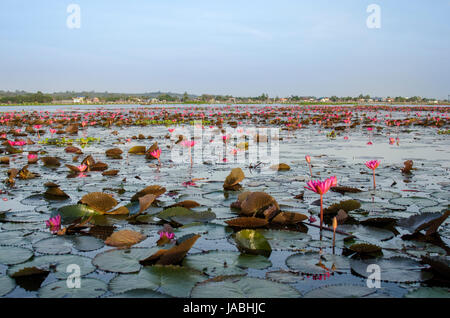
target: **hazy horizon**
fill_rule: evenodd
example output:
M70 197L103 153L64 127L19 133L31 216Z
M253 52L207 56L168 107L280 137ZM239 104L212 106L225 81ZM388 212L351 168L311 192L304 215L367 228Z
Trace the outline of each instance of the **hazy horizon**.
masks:
M129 93L162 92L243 96L258 96L266 92L270 97L303 96L357 96L361 94L380 97L411 96L446 99L450 93L450 45L449 0L423 1L359 1L345 0L337 2L321 0L312 2L296 1L188 1L175 0L168 2L136 0L130 3L124 2L74 0L68 1L46 0L39 1L3 0L0 4L0 37L3 48L0 52L0 90L16 90L49 92L85 91ZM365 22L371 14L365 11L372 2L380 6L381 28L369 29ZM80 28L70 29L66 23L68 16L67 8L70 3L78 4L81 10Z

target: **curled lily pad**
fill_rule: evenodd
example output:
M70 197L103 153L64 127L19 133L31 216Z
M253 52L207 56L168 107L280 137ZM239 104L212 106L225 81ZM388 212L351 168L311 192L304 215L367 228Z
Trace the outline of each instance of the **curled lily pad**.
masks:
M198 283L205 280L207 276L195 270L185 267L169 265L171 266L154 265L145 267L138 274L133 274L119 275L111 280L109 284L110 291L116 294L138 289L144 289L157 290L165 294L175 297L189 297L192 288Z
M246 268L264 269L271 266L271 262L266 257L259 255L240 255L239 253L228 251L210 251L207 253L189 255L183 260L183 265L203 272L211 276L234 275L242 275L246 274Z
M4 246L0 246L0 264L11 265L19 264L24 262L30 259L33 255L33 251L29 249L20 247Z
M233 168L231 172L227 177L224 182L223 187L225 189L234 190L234 187L245 178L244 172L243 172L241 168Z
M95 298L100 296L106 293L107 289L107 284L99 279L89 278L80 278L80 288L68 288L68 282L64 280L59 280L55 282L51 283L40 288L38 294L40 298Z
M302 222L309 218L305 215L300 213L290 212L281 212L275 216L272 220L271 222L274 223L285 225L289 225L296 224Z
M146 235L144 235L138 232L130 230L121 230L117 232L115 232L109 237L105 240L105 244L110 246L121 247L129 247L142 241L146 238Z
M424 213L412 216L406 219L402 219L397 222L397 225L406 229L412 233L418 232L422 230L426 230L426 235L432 234L436 232L441 224L447 219L450 214L450 210L447 210L444 214L438 213Z
M240 204L242 214L247 216L254 215L260 211L263 211L270 207L274 207L276 210L280 210L278 204L274 198L270 195L266 193L262 192L252 192L246 196L244 201Z
M238 218L237 218L225 221L226 224L231 227L236 228L241 228L248 229L264 227L268 225L268 221L266 219L254 217L240 217Z
M82 204L77 204L75 205L70 205L62 207L58 209L58 213L61 215L63 224L64 223L70 223L80 218L86 218L92 215L99 215L102 213L86 205Z
M88 206L97 211L104 213L110 210L116 206L117 205L117 201L109 194L100 192L93 192L83 196L79 202Z
M259 255L263 255L267 257L271 255L271 249L270 245L265 237L259 232L253 230L245 229L247 230L242 230L236 233L234 237L238 248L241 252L251 254Z
M395 256L390 258L364 259L365 260L351 259L350 261L351 267L353 271L362 276L368 278L374 271L368 271L369 265L378 265L380 270L380 278L382 281L399 282L416 282L425 281L433 277L432 273L423 271L423 266L418 262L408 258Z
M96 255L92 262L96 266L100 269L107 272L128 273L138 272L141 268L140 261L149 257L159 250L156 248L131 248L129 249L120 249L107 251Z
M141 155L145 155L146 151L146 147L144 146L135 146L131 148L130 148L128 152L128 153L132 154Z
M191 292L191 297L196 298L278 298L297 298L301 297L300 292L288 285L262 279L250 277L223 277L222 279L216 280L210 280L196 285Z
M145 196L145 195L149 194L153 194L157 197L161 195L166 192L166 188L162 187L158 185L151 185L136 193L131 199L132 203L134 201L138 201L139 197Z
M1 275L0 276L0 297L5 295L9 293L15 289L16 285L15 280L7 276Z

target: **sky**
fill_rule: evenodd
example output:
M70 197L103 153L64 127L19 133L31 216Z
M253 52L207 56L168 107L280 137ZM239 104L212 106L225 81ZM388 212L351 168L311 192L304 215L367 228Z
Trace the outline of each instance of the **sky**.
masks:
M241 96L258 96L265 93L272 97L296 95L303 96L356 96L360 94L375 96L419 96L444 99L450 94L450 0L423 1L419 0L318 0L312 1L288 0L204 0L134 0L124 1L102 0L0 0L0 90L18 90L51 92L64 91L100 91L131 93L163 91L196 94L215 94ZM370 4L378 4L380 11L379 28L368 28L367 21L375 12L366 12ZM80 7L80 28L69 28L66 20L77 21L67 9L71 3Z

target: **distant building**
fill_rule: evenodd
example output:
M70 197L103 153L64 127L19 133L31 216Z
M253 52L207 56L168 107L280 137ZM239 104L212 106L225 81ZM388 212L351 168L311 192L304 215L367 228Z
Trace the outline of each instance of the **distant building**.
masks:
M83 103L85 101L85 97L76 97L72 99L73 101L73 103Z

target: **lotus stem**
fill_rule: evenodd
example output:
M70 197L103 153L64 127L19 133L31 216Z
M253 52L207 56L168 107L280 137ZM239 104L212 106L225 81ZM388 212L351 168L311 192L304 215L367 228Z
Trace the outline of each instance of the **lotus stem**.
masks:
M322 231L323 223L323 196L321 193L320 198L320 231Z
M374 191L376 189L375 174L375 168L373 171L373 183Z
M308 163L309 168L311 177L312 180L313 177L312 172L311 165L312 164Z

